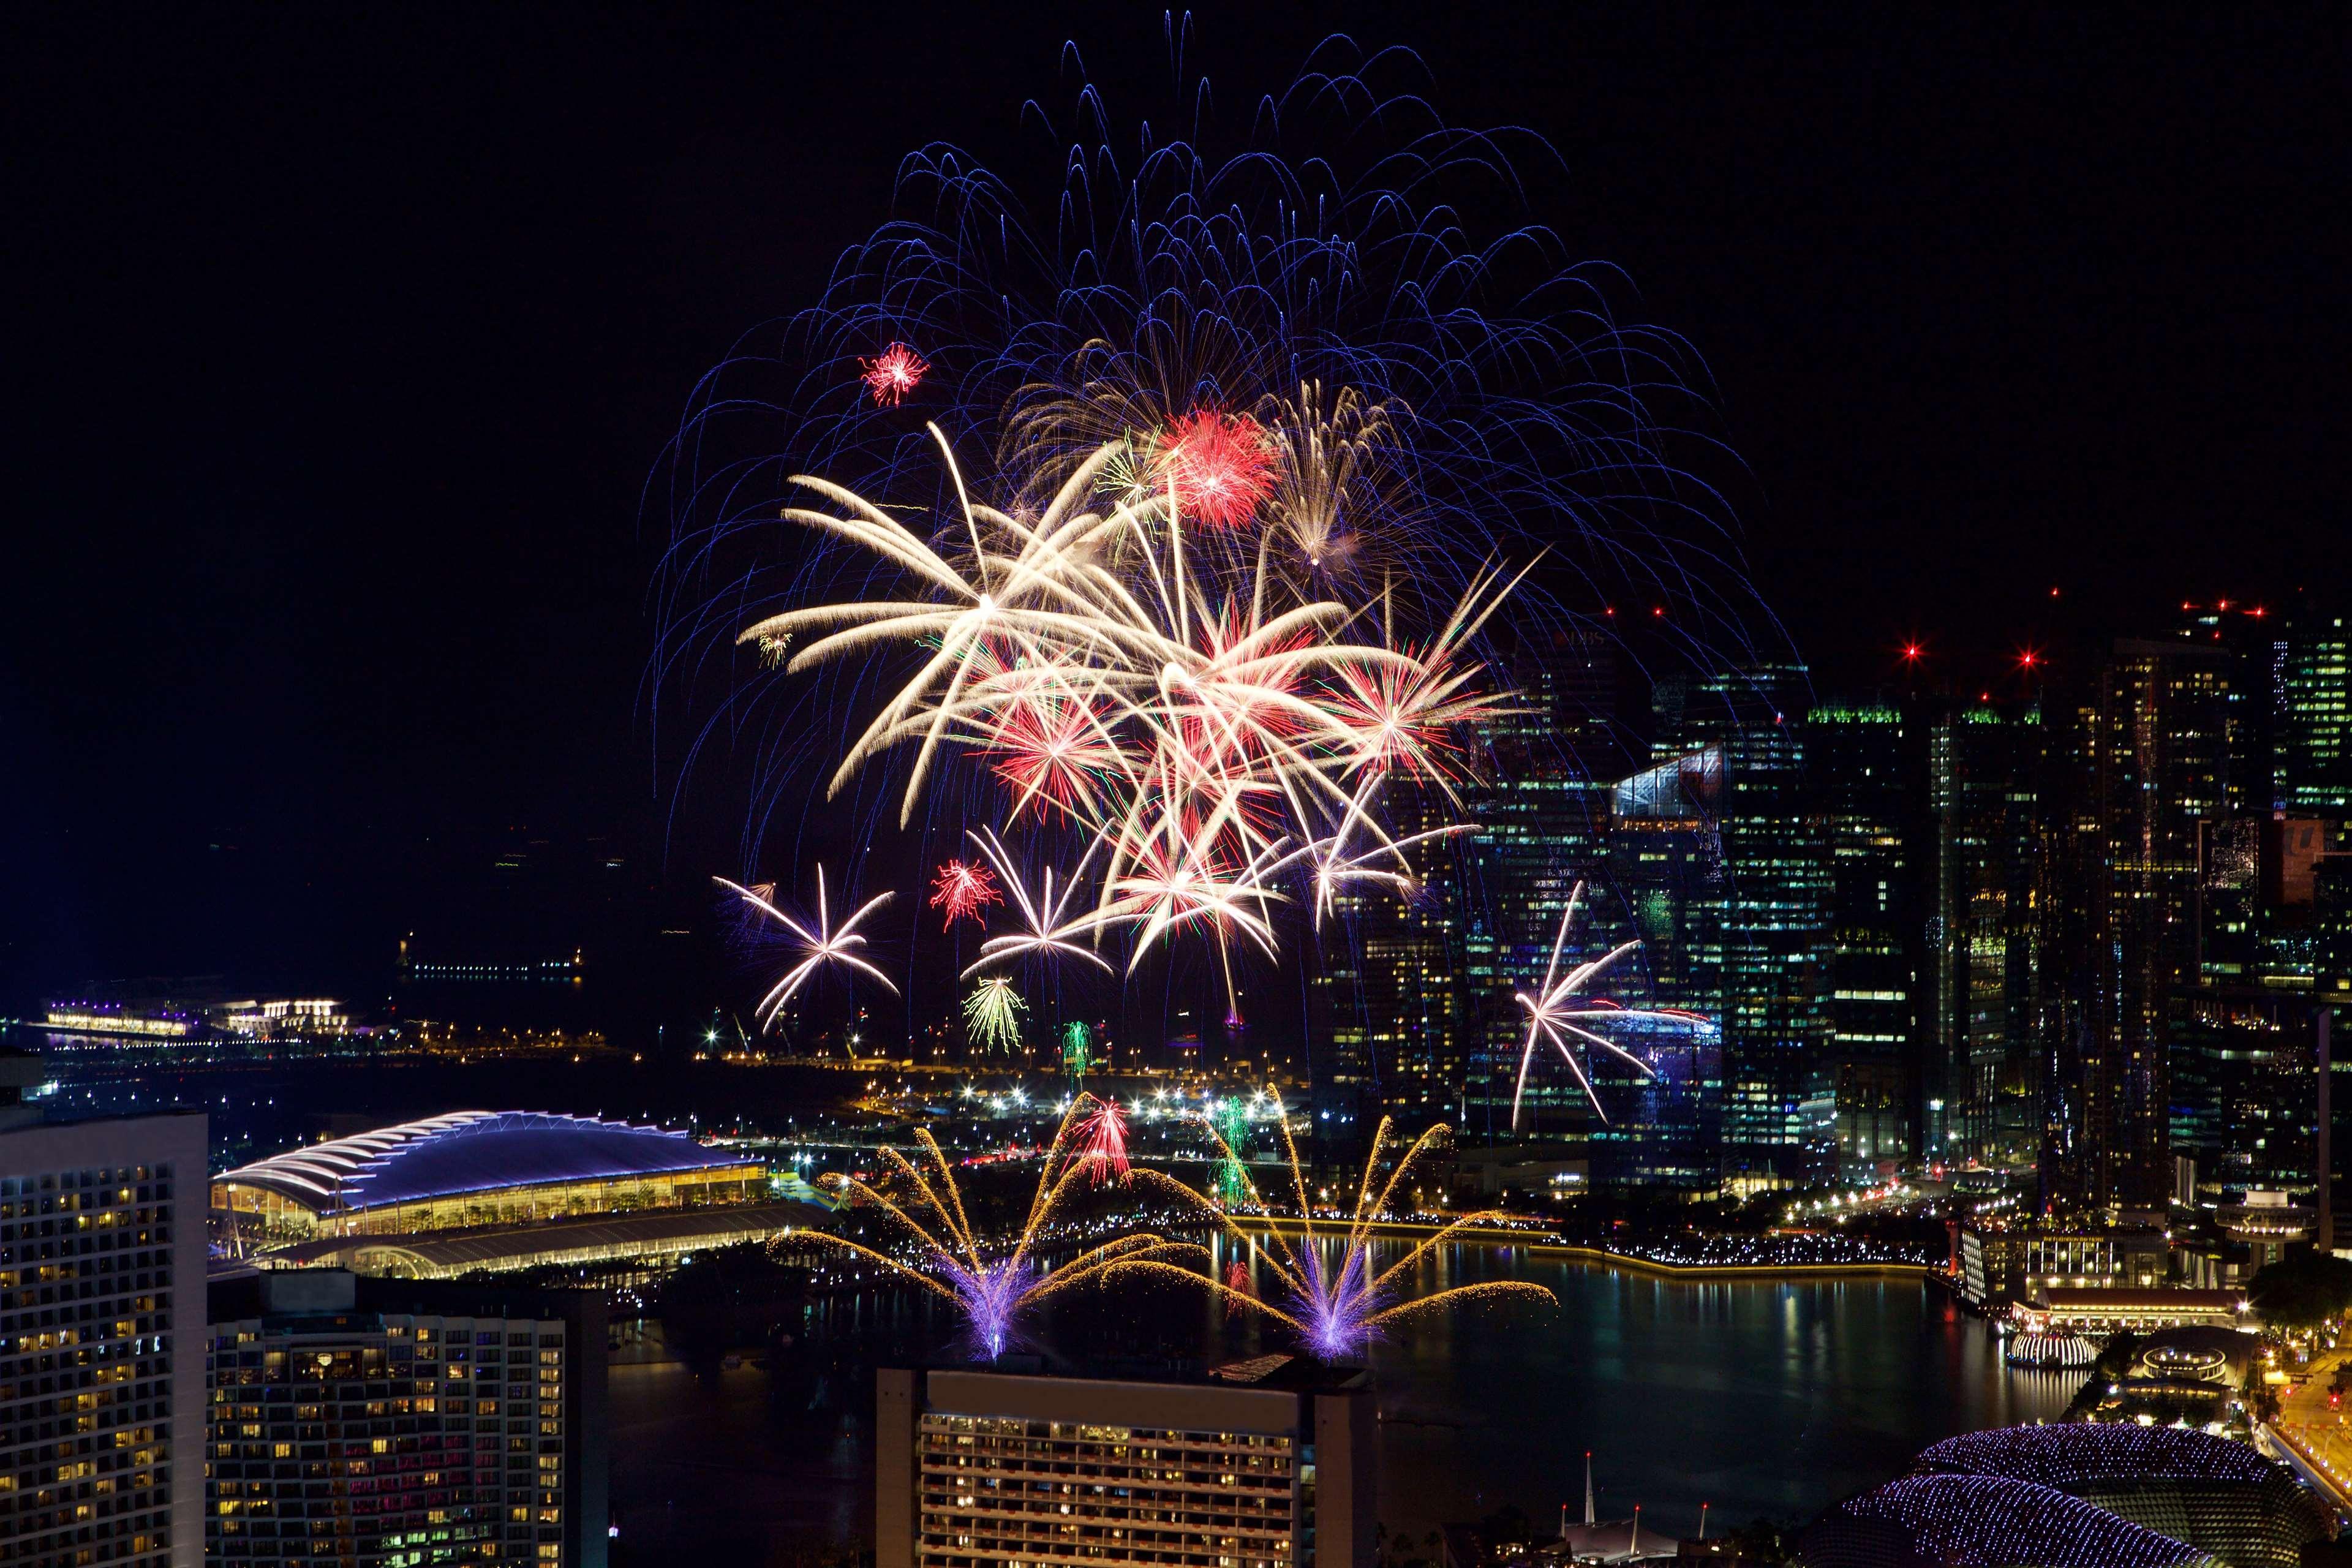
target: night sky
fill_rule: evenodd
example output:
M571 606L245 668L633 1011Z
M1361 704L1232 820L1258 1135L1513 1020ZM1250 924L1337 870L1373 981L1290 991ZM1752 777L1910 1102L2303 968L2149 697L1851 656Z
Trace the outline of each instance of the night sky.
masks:
M346 984L382 973L394 932L470 900L465 870L519 832L611 859L652 909L706 870L670 834L732 836L719 800L675 830L639 701L657 521L641 527L638 495L694 380L740 332L808 301L835 252L882 219L899 153L934 138L992 157L1013 144L1020 100L1067 102L1066 38L1113 97L1160 102L1169 51L1155 11L778 5L675 22L563 9L15 11L0 41L12 132L12 477L0 638L0 1005L106 975L224 972L248 984ZM1685 332L1714 372L1723 429L1751 469L1737 489L1752 575L1827 689L1870 685L1914 634L1957 681L1990 682L2016 647L2158 626L2183 596L2270 598L2343 570L2345 51L2341 25L2315 7L2306 30L2226 16L2180 30L2103 18L1979 24L1862 12L1729 20L1701 11L1414 6L1207 7L1191 53L1232 110L1282 83L1325 31L1420 50L1449 119L1538 130L1566 162L1563 202L1541 212L1576 253L1623 266L1647 318Z

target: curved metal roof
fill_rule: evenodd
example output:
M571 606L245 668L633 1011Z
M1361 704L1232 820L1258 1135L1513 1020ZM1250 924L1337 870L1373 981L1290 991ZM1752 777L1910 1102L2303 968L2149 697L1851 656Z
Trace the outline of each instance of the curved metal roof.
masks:
M344 1212L520 1186L627 1178L755 1163L739 1154L705 1148L683 1133L584 1117L525 1111L467 1110L394 1126L289 1152L218 1175L215 1182L260 1187L316 1210Z
M1809 1528L1801 1541L1801 1560L1823 1568L1859 1568L1862 1564L1966 1568L2220 1568L2220 1560L2183 1542L2128 1521L2114 1512L2051 1488L2000 1477L1937 1474L1907 1476L1842 1503Z
M2064 1489L2107 1479L2229 1480L2260 1484L2276 1468L2251 1447L2185 1427L2080 1422L1989 1429L1948 1438L1921 1451L1915 1465L1917 1471L2004 1477Z

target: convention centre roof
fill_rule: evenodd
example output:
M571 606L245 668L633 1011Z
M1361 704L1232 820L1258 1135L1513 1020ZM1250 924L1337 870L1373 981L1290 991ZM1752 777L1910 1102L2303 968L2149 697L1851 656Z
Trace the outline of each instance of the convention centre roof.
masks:
M754 1163L737 1153L706 1148L682 1133L589 1118L527 1111L464 1110L297 1149L221 1174L214 1182L262 1188L319 1211L346 1212L522 1186L612 1180L734 1167Z

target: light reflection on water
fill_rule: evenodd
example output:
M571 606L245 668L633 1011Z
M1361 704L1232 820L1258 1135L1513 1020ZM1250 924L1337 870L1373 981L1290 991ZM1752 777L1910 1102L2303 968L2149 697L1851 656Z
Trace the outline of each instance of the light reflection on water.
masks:
M1696 1533L1698 1504L1709 1501L1715 1531L1762 1515L1796 1518L1895 1474L1920 1447L1959 1430L2058 1416L2078 1384L2073 1377L2007 1370L1987 1324L1961 1313L1940 1289L1906 1280L1683 1283L1482 1245L1446 1250L1424 1267L1430 1287L1513 1276L1547 1286L1561 1300L1558 1312L1477 1304L1417 1321L1373 1352L1381 1394L1381 1519L1415 1534L1513 1502L1540 1521L1582 1502L1581 1455L1591 1448L1602 1517L1623 1517L1635 1502L1661 1531ZM614 1502L623 1515L626 1563L684 1552L761 1555L780 1535L835 1539L871 1530L871 1364L940 1352L956 1328L928 1294L890 1291L815 1304L803 1344L772 1373L750 1364L699 1382L676 1363L614 1368ZM1224 1323L1219 1309L1171 1297L1106 1299L1072 1292L1032 1324L1040 1349L1073 1355L1165 1345L1217 1361L1282 1347L1277 1332Z

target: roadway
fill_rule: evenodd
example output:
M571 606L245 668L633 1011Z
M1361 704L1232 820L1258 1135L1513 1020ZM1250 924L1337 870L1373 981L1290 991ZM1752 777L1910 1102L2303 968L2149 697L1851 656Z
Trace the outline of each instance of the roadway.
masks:
M2326 1352L2310 1363L2308 1377L2302 1383L2283 1387L2279 1417L2271 1426L2271 1433L2290 1454L2290 1462L2324 1490L2334 1509L2352 1516L2352 1398L2341 1409L2329 1408L2328 1391L2338 1368L2352 1360L2352 1350Z

